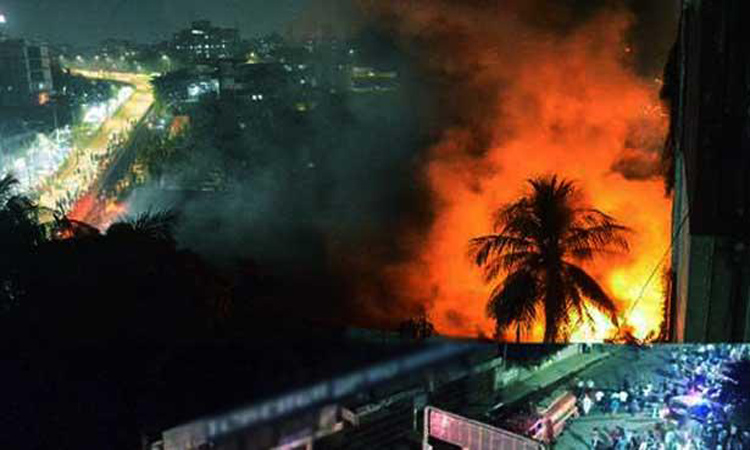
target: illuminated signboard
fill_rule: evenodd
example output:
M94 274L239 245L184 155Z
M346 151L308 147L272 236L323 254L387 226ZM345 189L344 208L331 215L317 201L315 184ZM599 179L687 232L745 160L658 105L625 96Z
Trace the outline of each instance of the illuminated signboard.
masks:
M431 450L430 438L434 438L446 443L455 445L467 450L498 450L502 449L515 450L542 450L546 448L543 444L528 438L504 430L431 407L426 407L425 412L423 450Z

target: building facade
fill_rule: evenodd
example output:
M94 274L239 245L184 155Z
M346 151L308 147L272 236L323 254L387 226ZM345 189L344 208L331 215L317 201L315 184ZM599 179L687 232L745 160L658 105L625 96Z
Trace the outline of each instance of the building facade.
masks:
M750 15L750 3L742 0L684 0L679 35L668 73L674 86L672 97L672 136L675 172L673 215L673 289L670 308L672 340L679 342L734 342L750 340L750 179L750 30L743 26L742 19Z
M442 368L451 367L464 373L468 370L463 358L476 353L494 352L494 347L474 343L434 342L382 361L311 383L281 395L271 396L264 400L228 412L206 417L165 430L160 440L153 443L151 449L166 450L200 450L204 449L229 450L338 448L339 438L327 444L322 443L335 435L340 435L347 442L351 442L352 432L345 433L345 428L355 427L354 435L361 429L351 423L364 422L363 428L370 429L380 423L370 418L392 412L392 405L404 401L408 408L405 426L395 427L400 434L412 430L413 388L405 395L392 392L385 394L381 390L394 384L422 385L425 379L437 367ZM391 448L381 445L382 441L367 440L368 444L359 448ZM357 402L362 408L346 407L355 399L365 394L369 401Z
M53 87L50 56L47 45L31 43L22 39L7 39L0 42L0 106L21 107L43 104L53 91Z
M183 30L175 34L171 44L172 53L184 61L201 61L233 57L239 51L241 44L239 30L232 28L223 28L212 25L210 21L195 21L189 29Z
M7 19L5 15L1 10L0 13L0 41L1 41L7 38Z

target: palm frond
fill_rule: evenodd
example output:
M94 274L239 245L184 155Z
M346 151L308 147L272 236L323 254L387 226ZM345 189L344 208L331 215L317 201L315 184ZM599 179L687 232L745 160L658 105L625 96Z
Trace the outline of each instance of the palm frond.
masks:
M502 272L513 272L522 268L530 269L539 265L539 254L531 251L518 251L520 252L508 253L495 256L484 264L483 268L484 272L483 277L486 284L495 279Z
M150 210L118 223L121 225L128 225L132 230L135 233L146 238L158 241L174 242L174 232L177 225L179 216L173 210L162 210L154 212ZM119 224L112 224L114 226Z
M536 307L539 297L539 292L535 275L530 270L520 270L509 275L502 284L498 285L493 291L487 306L487 314L496 321L498 328L505 329L514 323L529 324L533 323L536 317Z
M506 252L516 253L521 252L528 251L533 244L531 241L525 238L504 234L492 234L471 239L469 243L469 254L477 266L483 266L491 259Z
M13 175L8 174L0 178L0 203L4 203L6 202L15 195L15 189L19 182Z
M569 228L563 240L562 244L571 256L579 260L587 260L593 258L596 254L626 252L630 249L625 235L632 231L627 227L620 224L613 218L597 210L590 209L576 211L576 218Z
M570 281L590 303L594 305L601 312L609 316L613 324L617 325L617 308L614 302L598 283L580 267L572 264L565 264L565 272Z
M521 236L531 238L539 235L542 228L538 215L534 211L533 207L527 199L522 200L502 209L496 213L495 223L494 224L495 230L504 235Z
M579 290L576 286L568 286L568 296L569 306L568 308L576 311L578 320L577 321L576 326L581 326L587 323L594 323L594 320L590 312L584 299L583 299Z

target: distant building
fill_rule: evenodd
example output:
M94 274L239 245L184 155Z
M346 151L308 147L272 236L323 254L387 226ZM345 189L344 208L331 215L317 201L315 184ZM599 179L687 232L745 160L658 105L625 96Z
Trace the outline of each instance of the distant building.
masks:
M356 66L351 68L350 73L349 86L352 91L357 92L390 91L396 90L399 86L399 79L397 71L381 70L370 67L358 67Z
M142 47L134 42L123 39L106 39L101 44L99 51L101 54L109 56L113 58L123 57L136 55L140 51Z
M675 172L673 215L673 289L669 305L672 339L678 342L733 342L750 340L750 184L750 112L747 101L750 91L750 32L742 21L750 14L750 4L745 0L705 0L700 2L684 0L679 39L671 56L666 79L672 110L671 146L674 150Z
M238 30L233 28L223 28L214 26L208 21L195 21L190 28L176 33L171 43L171 50L174 55L186 61L200 61L233 57L240 49L242 44Z
M43 44L34 44L22 39L0 41L0 106L29 106L42 104L46 102L53 91L53 86L49 48Z
M224 61L219 66L219 83L221 96L234 98L246 102L255 102L259 104L294 104L309 101L310 93L317 85L317 81L310 66L305 64L277 63L265 63L251 64L234 61Z
M7 19L3 12L1 10L0 12L0 41L4 40L8 37L7 30Z
M153 83L160 97L169 104L176 105L183 103L196 103L203 95L210 94L218 94L219 82L214 68L199 66L189 69L182 69L170 72L154 79Z
M50 51L46 45L28 45L27 50L32 90L38 93L45 92L50 94L53 90L52 76L51 69L52 65L51 62Z

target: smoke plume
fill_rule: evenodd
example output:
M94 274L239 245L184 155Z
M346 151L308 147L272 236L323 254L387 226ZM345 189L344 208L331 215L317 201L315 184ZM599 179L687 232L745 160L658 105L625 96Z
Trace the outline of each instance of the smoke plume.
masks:
M637 55L652 22L638 23L645 5L641 2L556 2L520 1L433 1L379 2L369 8L389 23L424 67L444 85L438 94L444 127L441 136L429 151L429 162L424 169L436 217L428 230L404 230L416 253L411 261L389 269L394 284L406 301L427 304L439 330L452 334L473 335L478 324L486 334L493 331L483 309L490 290L466 256L468 239L490 232L492 212L523 193L525 179L550 172L575 180L593 206L611 214L635 230L629 255L601 261L587 268L617 300L628 321L642 335L658 326L662 295L656 282L640 293L653 267L659 263L669 241L669 200L663 196L658 175L658 155L667 123L658 99L659 80L648 71L662 64L657 61L645 61ZM603 338L608 324L599 319L593 331L576 334L576 338ZM539 339L540 323L527 339Z

